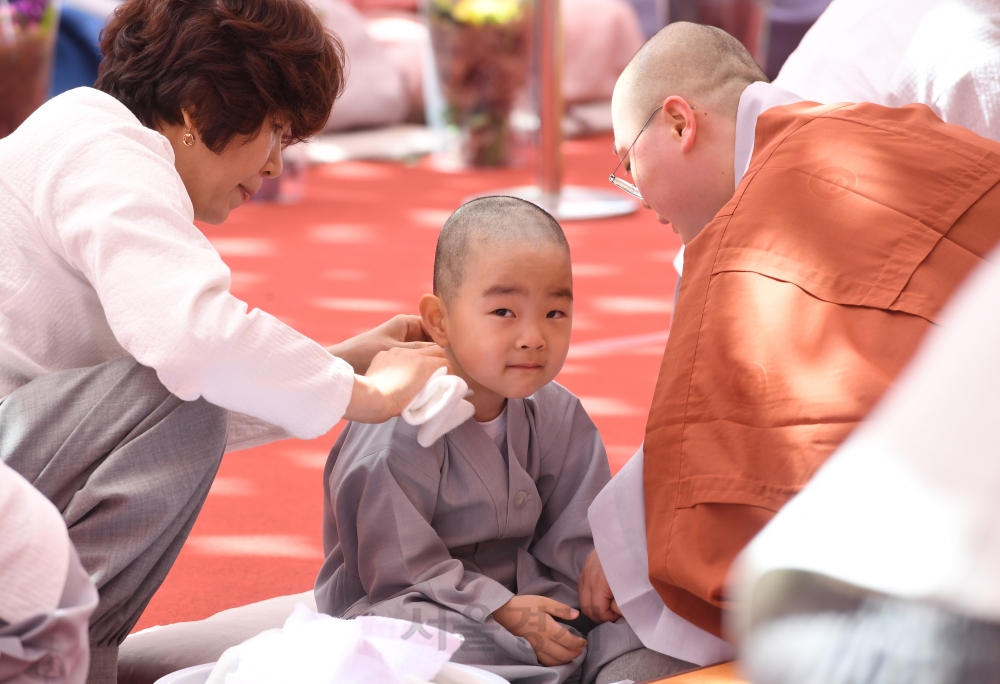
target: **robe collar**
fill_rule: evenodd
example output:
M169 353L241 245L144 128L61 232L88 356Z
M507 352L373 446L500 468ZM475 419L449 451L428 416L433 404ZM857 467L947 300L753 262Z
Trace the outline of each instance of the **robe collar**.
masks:
M531 431L524 399L509 399L507 405L507 446L508 456L506 464L495 442L477 422L471 418L448 434L446 438L475 471L489 492L496 507L498 538L529 537L540 515L542 506L535 482L528 471Z
M764 112L774 107L792 104L803 101L804 98L766 82L760 81L751 84L742 93L738 107L736 120L734 166L734 188L738 187L749 166L754 148L756 125L759 116ZM681 245L673 261L673 265L678 275L682 276L685 247Z
M788 105L803 101L802 97L768 83L761 81L750 84L742 93L737 110L734 164L734 172L735 188L738 186L749 166L754 147L756 126L758 118L762 113L774 107Z

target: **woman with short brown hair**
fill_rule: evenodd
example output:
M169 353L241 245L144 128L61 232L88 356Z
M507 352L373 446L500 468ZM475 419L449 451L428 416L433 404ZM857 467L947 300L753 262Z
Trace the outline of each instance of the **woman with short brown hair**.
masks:
M281 173L281 146L319 132L344 84L344 53L335 37L325 32L306 0L127 0L115 13L103 35L104 60L95 89L79 88L49 100L0 145L0 459L54 503L67 528L53 529L51 515L38 514L37 534L7 529L17 517L0 516L0 586L26 587L21 597L0 591L0 636L21 638L16 647L0 638L0 679L41 672L50 681L82 682L87 675L59 624L85 621L89 612L80 589L80 564L99 589L100 602L90 619L90 682L115 682L117 649L168 572L200 510L224 452L284 437L314 438L327 432L342 418L377 423L399 413L433 371L446 363L440 349L426 344L416 317L402 317L327 350L261 310L250 310L230 294L230 272L193 220L219 223L257 191L264 179ZM0 467L0 512L11 499L5 483L16 477ZM32 554L3 547L18 538Z

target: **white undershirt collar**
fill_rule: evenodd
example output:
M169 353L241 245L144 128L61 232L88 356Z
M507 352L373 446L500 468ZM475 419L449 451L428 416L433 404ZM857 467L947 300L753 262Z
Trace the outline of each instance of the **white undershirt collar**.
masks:
M502 412L493 420L486 422L480 422L479 424L487 434L494 442L501 453L505 454L506 437L507 427L507 407L505 406Z

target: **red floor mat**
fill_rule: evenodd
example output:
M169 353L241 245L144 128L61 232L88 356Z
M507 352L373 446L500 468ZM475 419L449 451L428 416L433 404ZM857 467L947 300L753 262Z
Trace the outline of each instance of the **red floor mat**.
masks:
M413 165L351 162L312 168L303 203L293 206L254 203L235 212L223 226L202 226L233 271L233 292L254 307L263 308L321 343L330 344L373 326L397 312L415 312L418 296L430 290L435 236L448 215L466 196L531 181L527 171L487 171L464 174L440 173L423 164ZM176 564L135 628L203 618L223 609L310 588L322 559L320 532L323 463L339 429L311 442L285 441L227 456L197 523ZM576 297L573 348L559 381L580 396L601 431L615 472L639 446L669 324L676 278L671 264L680 240L650 212L642 211L627 218L563 224L572 248ZM610 135L565 143L567 182L602 187L615 163Z

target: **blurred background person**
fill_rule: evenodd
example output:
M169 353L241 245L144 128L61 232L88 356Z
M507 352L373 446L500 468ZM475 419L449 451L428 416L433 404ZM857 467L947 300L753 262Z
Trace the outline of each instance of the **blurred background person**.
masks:
M1000 140L1000 4L994 0L834 0L804 37L796 50L787 59L773 83L808 100L825 103L866 101L896 107L914 103L926 104L943 120L963 126L984 137Z

